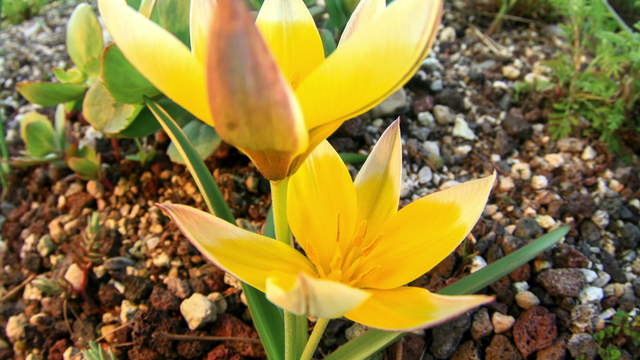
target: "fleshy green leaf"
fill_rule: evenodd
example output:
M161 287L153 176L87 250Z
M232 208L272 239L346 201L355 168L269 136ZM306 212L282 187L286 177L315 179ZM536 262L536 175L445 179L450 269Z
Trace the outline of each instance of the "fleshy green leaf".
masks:
M20 94L30 102L36 104L43 106L53 106L62 103L79 99L83 95L87 88L85 85L64 83L36 82L22 82L17 85L17 89Z
M54 153L56 149L55 133L52 125L46 116L35 112L30 112L23 117L20 122L20 133L23 140L25 142L27 154L32 157L38 159L42 158L49 154Z
M498 280L529 261L542 252L562 239L570 229L567 225L553 231L533 241L529 244L501 259L439 291L440 294L451 295L462 295L475 293ZM325 360L337 360L341 359L358 360L363 360L384 348L404 335L400 332L389 332L378 330L369 330L364 334L348 342L326 357Z
M163 108L151 100L147 100L146 104L153 113L167 134L176 145L178 150L186 161L186 165L193 177L200 191L204 198L210 212L227 221L235 224L235 220L210 172L191 144L189 140L180 127ZM270 360L280 360L284 358L284 327L282 311L266 299L263 293L244 283L243 290L247 300L254 324L259 334L261 341Z
M164 0L156 2L152 12L151 19L165 29L172 33L186 45L189 46L190 42L190 31L189 24L190 18L189 14L190 10L190 1L182 0Z
M210 156L220 144L221 140L214 128L198 120L193 120L184 126L183 131L202 160L204 160ZM171 143L167 151L167 154L173 162L185 165L185 161L179 153L175 144Z
M60 68L53 68L53 72L55 76L60 82L66 83L83 84L86 80L86 74L85 74L77 68L75 67L65 71L64 69Z
M92 76L98 75L100 68L100 57L103 47L103 38L101 26L91 8L91 6L85 3L81 3L75 9L72 14L67 26L67 34L66 43L69 56L79 69Z
M134 120L142 109L142 105L125 104L117 102L105 87L97 80L89 90L84 99L82 113L86 120L96 129L109 135L117 135L128 127Z
M94 180L98 180L100 177L100 158L93 148L86 146L74 152L69 156L68 156L66 161L69 168L81 177L85 179Z
M142 104L144 97L154 97L160 92L141 74L128 62L120 50L114 43L105 48L102 57L102 63L101 78L105 86L112 96L119 102L127 104Z

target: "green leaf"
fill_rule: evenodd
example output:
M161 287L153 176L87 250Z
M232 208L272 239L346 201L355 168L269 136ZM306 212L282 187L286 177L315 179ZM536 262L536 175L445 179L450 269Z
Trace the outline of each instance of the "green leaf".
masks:
M368 156L368 155L361 154L355 153L339 153L340 158L341 157L342 161L348 164L360 164L365 162Z
M160 93L151 83L130 64L119 49L115 44L111 44L104 49L102 57L102 65L101 78L105 86L112 96L119 102L127 104L139 104L143 103L145 97L154 97Z
M184 126L183 131L202 160L204 160L210 156L217 148L220 144L221 140L214 128L198 120L193 120ZM185 165L185 161L179 153L175 144L172 142L167 150L167 154L173 162Z
M17 84L17 89L20 94L30 102L36 104L43 106L53 106L62 103L80 99L86 90L87 88L85 85L61 83L39 82L22 82Z
M27 154L32 157L37 159L44 158L46 155L54 153L56 149L55 133L52 125L46 116L43 115L36 112L31 112L24 115L20 121L20 133L23 140L25 142Z
M66 162L68 167L81 177L88 180L98 180L100 177L100 158L93 148L86 146L84 146L67 157Z
M125 104L117 102L101 82L96 81L88 91L84 99L82 113L85 119L95 128L99 131L112 136L117 135L131 125L134 120L142 109L142 105Z
M92 76L98 75L100 68L100 58L104 44L101 26L91 8L91 6L85 3L80 3L74 10L68 23L67 28L66 46L69 56L79 69Z
M150 18L156 3L156 0L142 0L140 4L140 6L138 10L142 15L148 18Z
M190 1L182 0L161 0L156 3L153 9L151 19L165 29L173 34L187 46L190 47L190 31L189 27L190 15Z
M340 34L344 29L347 23L348 19L347 13L343 6L342 0L325 0L327 11L329 15L329 26L334 28L333 29L336 34Z
M542 252L562 239L570 229L567 225L553 231L533 241L520 249L474 273L437 292L448 295L462 295L475 293L498 280L529 261ZM400 332L390 332L378 330L369 330L364 334L343 345L323 360L331 360L347 359L352 360L363 360L387 346L405 334Z
M326 29L319 29L319 34L320 34L324 49L325 54L325 58L332 54L335 50L337 46L334 36L332 32Z
M182 155L187 161L186 165L193 177L205 201L210 212L231 223L235 224L235 220L210 172L191 144L187 137L179 126L164 109L154 102L147 99L146 103ZM282 360L284 356L284 328L282 311L266 299L263 293L244 283L243 288L256 329L259 334L261 341L270 360Z
M53 72L55 76L60 82L67 83L81 84L85 82L87 77L85 73L74 67L66 71L61 68L53 68Z

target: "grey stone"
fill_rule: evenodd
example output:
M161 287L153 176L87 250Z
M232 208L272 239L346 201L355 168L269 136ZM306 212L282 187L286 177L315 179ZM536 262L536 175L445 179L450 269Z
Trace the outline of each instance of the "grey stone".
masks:
M472 140L476 139L476 135L469 127L466 121L461 116L455 117L455 124L453 130L453 135L467 140Z
M471 334L473 339L477 340L486 336L490 335L493 331L493 325L489 316L487 308L481 308L473 315L473 321L471 327Z
M640 228L632 223L625 223L623 227L620 232L619 242L621 246L625 249L636 249L640 241Z
M518 237L524 239L534 239L540 237L544 233L544 229L539 225L535 218L530 217L520 218L516 224L516 229L515 227L514 234Z
M450 357L454 353L464 334L471 327L471 317L469 313L465 313L457 318L434 328L433 327L432 334L433 342L431 346L431 351L434 356L439 359L445 359Z
M455 115L448 106L441 105L436 105L433 110L436 121L439 125L446 125L454 123L455 119Z
M586 333L577 333L579 334L574 334L568 339L567 347L569 351L573 358L583 358L587 360L591 360L596 358L598 348L597 344L591 335Z
M408 103L408 98L406 93L404 89L400 88L372 110L373 116L379 117L395 115L406 107Z

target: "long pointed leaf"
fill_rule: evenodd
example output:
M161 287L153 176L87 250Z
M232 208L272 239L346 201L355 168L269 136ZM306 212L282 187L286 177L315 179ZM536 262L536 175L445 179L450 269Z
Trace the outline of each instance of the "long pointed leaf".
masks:
M210 212L227 221L235 224L235 220L210 172L180 127L163 108L147 98L146 104L171 139L182 156L200 191ZM255 326L268 357L271 360L282 360L284 356L284 328L282 311L266 299L263 293L247 284L243 284L243 288Z
M569 226L563 226L539 238L527 245L503 258L441 290L439 294L456 295L472 294L479 291L531 260L540 253L558 242L569 230ZM357 360L363 360L402 337L405 333L383 331L373 329L345 344L324 359L327 360L338 360L342 359Z

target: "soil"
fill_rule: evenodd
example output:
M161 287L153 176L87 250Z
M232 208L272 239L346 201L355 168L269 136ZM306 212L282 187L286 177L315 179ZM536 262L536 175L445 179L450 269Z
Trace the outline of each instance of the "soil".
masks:
M538 22L506 22L501 31L489 38L481 34L491 19L479 17L456 1L447 5L442 26L431 55L407 86L375 109L344 124L329 140L341 152L367 153L389 123L400 116L403 138L403 162L402 205L439 189L498 171L498 180L486 210L466 242L438 266L412 284L436 291L504 256L565 223L572 229L562 242L483 291L497 296L497 301L437 327L412 333L382 355L388 359L530 359L595 358L598 347L592 335L608 325L616 311L638 312L640 291L640 207L638 166L612 154L593 137L550 138L546 122L547 100L540 96L518 96L514 84L550 74L543 62L562 49L563 43L555 25ZM170 141L161 131L149 139L159 155L147 166L124 158L136 148L130 140L118 140L120 151L76 115L69 118L73 138L93 141L101 155L105 177L102 181L85 181L65 168L50 164L12 169L10 190L0 205L0 299L0 359L71 359L94 340L122 359L256 359L265 358L237 281L208 263L154 204L168 201L204 208L203 200L187 170L164 155ZM19 118L32 109L52 116L52 110L30 105L15 92L15 82L48 78L52 66L69 66L64 47L64 26L74 4L56 1L40 16L0 31L5 60L0 61L1 108L8 117L6 139L13 157L24 147L17 133ZM241 227L260 232L270 205L269 185L243 155L225 143L206 161ZM179 308L197 292L215 303L216 318L191 331ZM339 318L331 322L317 354L327 354L364 330L362 326ZM631 341L620 341L623 358L630 359L640 351ZM87 219L97 213L100 227L90 230Z

